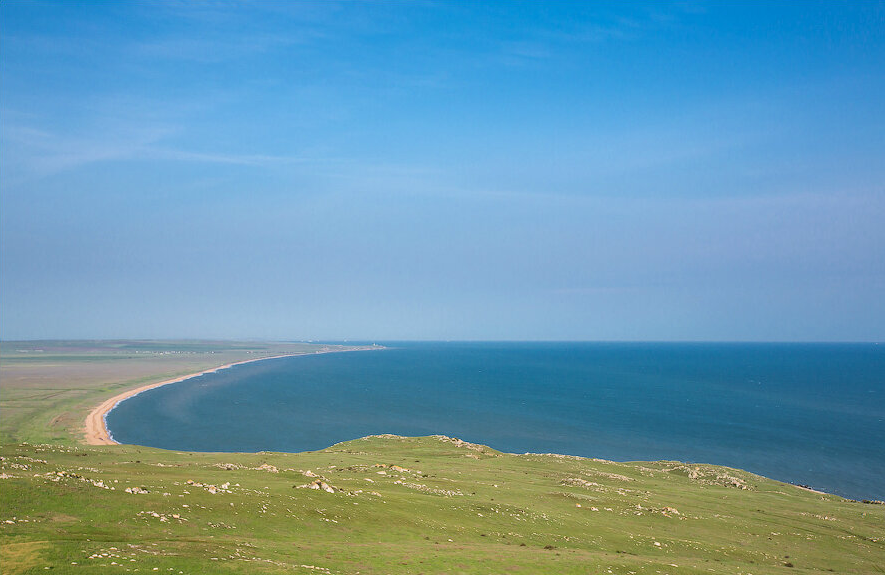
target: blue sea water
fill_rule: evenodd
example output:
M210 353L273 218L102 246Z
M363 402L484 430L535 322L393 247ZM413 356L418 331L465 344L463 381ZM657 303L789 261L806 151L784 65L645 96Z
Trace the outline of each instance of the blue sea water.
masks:
M120 442L178 450L207 451L301 451L322 449L336 442L382 433L416 436L434 434L454 436L509 452L550 452L618 460L675 460L726 465L856 499L885 499L885 347L874 344L544 343L411 343L387 343L384 350L302 356L251 363L148 391L119 404L106 418L114 438Z

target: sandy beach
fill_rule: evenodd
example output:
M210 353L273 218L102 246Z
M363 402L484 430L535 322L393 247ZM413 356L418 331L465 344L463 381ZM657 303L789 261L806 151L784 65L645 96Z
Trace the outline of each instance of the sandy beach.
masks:
M333 350L315 352L287 354L250 359L226 364L198 372L163 381L150 384L126 391L104 401L89 414L85 422L85 437L88 445L115 445L120 444L111 438L106 425L105 416L120 402L135 395L147 390L179 382L202 375L215 372L235 366L265 360L304 355L312 355L316 353L329 353Z

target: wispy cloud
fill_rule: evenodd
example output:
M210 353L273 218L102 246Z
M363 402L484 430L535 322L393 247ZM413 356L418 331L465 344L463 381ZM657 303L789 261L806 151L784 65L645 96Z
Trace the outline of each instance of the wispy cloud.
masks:
M209 163L261 167L314 164L333 164L341 160L291 155L247 154L223 153L177 149L164 144L164 138L176 132L170 129L133 128L109 134L99 134L89 138L67 136L23 125L6 125L2 131L3 162L4 166L4 183L14 185L26 181L44 178L95 163L114 162L165 161L196 163Z
M261 167L273 166L298 165L325 163L329 164L341 161L337 159L309 157L310 156L251 154L230 154L194 151L166 148L159 146L145 146L140 151L139 159L150 160L162 160L188 162L199 162Z
M147 42L136 43L132 47L132 51L137 57L152 59L156 58L163 59L186 60L202 63L215 63L235 59L247 58L274 50L285 49L293 46L304 45L323 37L323 33L313 30L293 30L288 34L248 34L235 36L224 34L215 38L184 36L173 36Z
M305 45L328 38L333 29L329 25L340 7L334 2L308 3L249 2L244 0L194 1L165 1L147 2L142 5L144 17L162 22L163 36L146 41L133 41L131 48L134 54L141 57L186 60L207 63L219 62L236 58L244 58L294 46ZM243 25L243 13L248 13L252 19L264 23L259 27Z
M625 18L618 18L611 23L600 23L584 22L577 24L569 23L560 27L543 30L542 35L553 41L575 43L599 43L609 41L619 41L637 39L648 27L648 22Z
M9 171L4 178L5 184L13 184L32 179L37 179L96 162L130 159L138 154L139 150L161 140L167 131L161 128L140 128L93 138L86 138L63 135L42 129L20 124L5 124L0 132L4 168Z
M574 46L584 44L599 44L635 41L650 33L666 28L678 26L685 11L678 9L657 8L646 13L638 13L629 17L621 15L610 15L600 12L594 19L564 19L545 22L540 26L534 25L523 30L515 30L517 38L499 42L493 48L488 57L490 62L512 66L528 65L564 54L574 53Z

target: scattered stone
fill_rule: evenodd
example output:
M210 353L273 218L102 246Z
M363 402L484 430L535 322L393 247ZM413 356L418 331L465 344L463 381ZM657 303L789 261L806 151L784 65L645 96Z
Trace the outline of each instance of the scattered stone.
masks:
M393 482L396 485L400 485L407 488L430 494L439 495L445 497L463 496L465 494L459 490L451 490L432 488L426 485L417 483L405 482L397 480Z
M138 516L142 516L151 517L157 519L161 522L168 522L172 519L176 520L179 522L184 522L188 521L179 514L170 514L172 515L163 514L153 511L141 511L137 513Z
M523 456L534 457L539 457L559 459L566 460L584 460L588 458L578 456L569 455L550 453L541 453L527 452L521 455ZM590 459L592 461L607 462L603 460L594 459Z
M189 479L186 483L191 486L204 488L211 494L216 494L220 492L227 493L231 493L230 489L229 491L230 483L228 482L224 483L220 488L215 485L199 483ZM186 490L185 493L189 493Z
M317 479L312 482L307 484L297 486L296 488L306 488L316 490L320 490L325 491L329 493L336 493L336 488L335 488L319 479Z
M753 488L740 478L736 476L708 466L677 464L673 467L665 468L664 471L683 474L687 476L690 480L703 484L710 485L716 485L745 490L752 490Z
M499 456L499 454L495 453L485 446L464 441L458 438L455 438L442 435L432 435L431 437L440 441L451 443L457 447L462 447L486 455L495 456ZM477 458L479 457L473 454L469 454L467 455L473 458Z
M602 487L597 483L589 481L579 478L566 478L559 483L565 485L569 485L583 487L587 488L590 487Z
M582 474L588 475L599 476L614 480L626 482L631 482L636 480L632 478L624 475L619 474L588 469L583 471Z

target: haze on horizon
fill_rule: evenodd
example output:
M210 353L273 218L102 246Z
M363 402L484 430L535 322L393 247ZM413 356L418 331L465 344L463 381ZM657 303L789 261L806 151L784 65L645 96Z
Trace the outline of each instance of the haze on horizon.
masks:
M706 340L882 341L885 328L885 2L606 2L261 2L5 2L0 9L0 339L115 338Z

